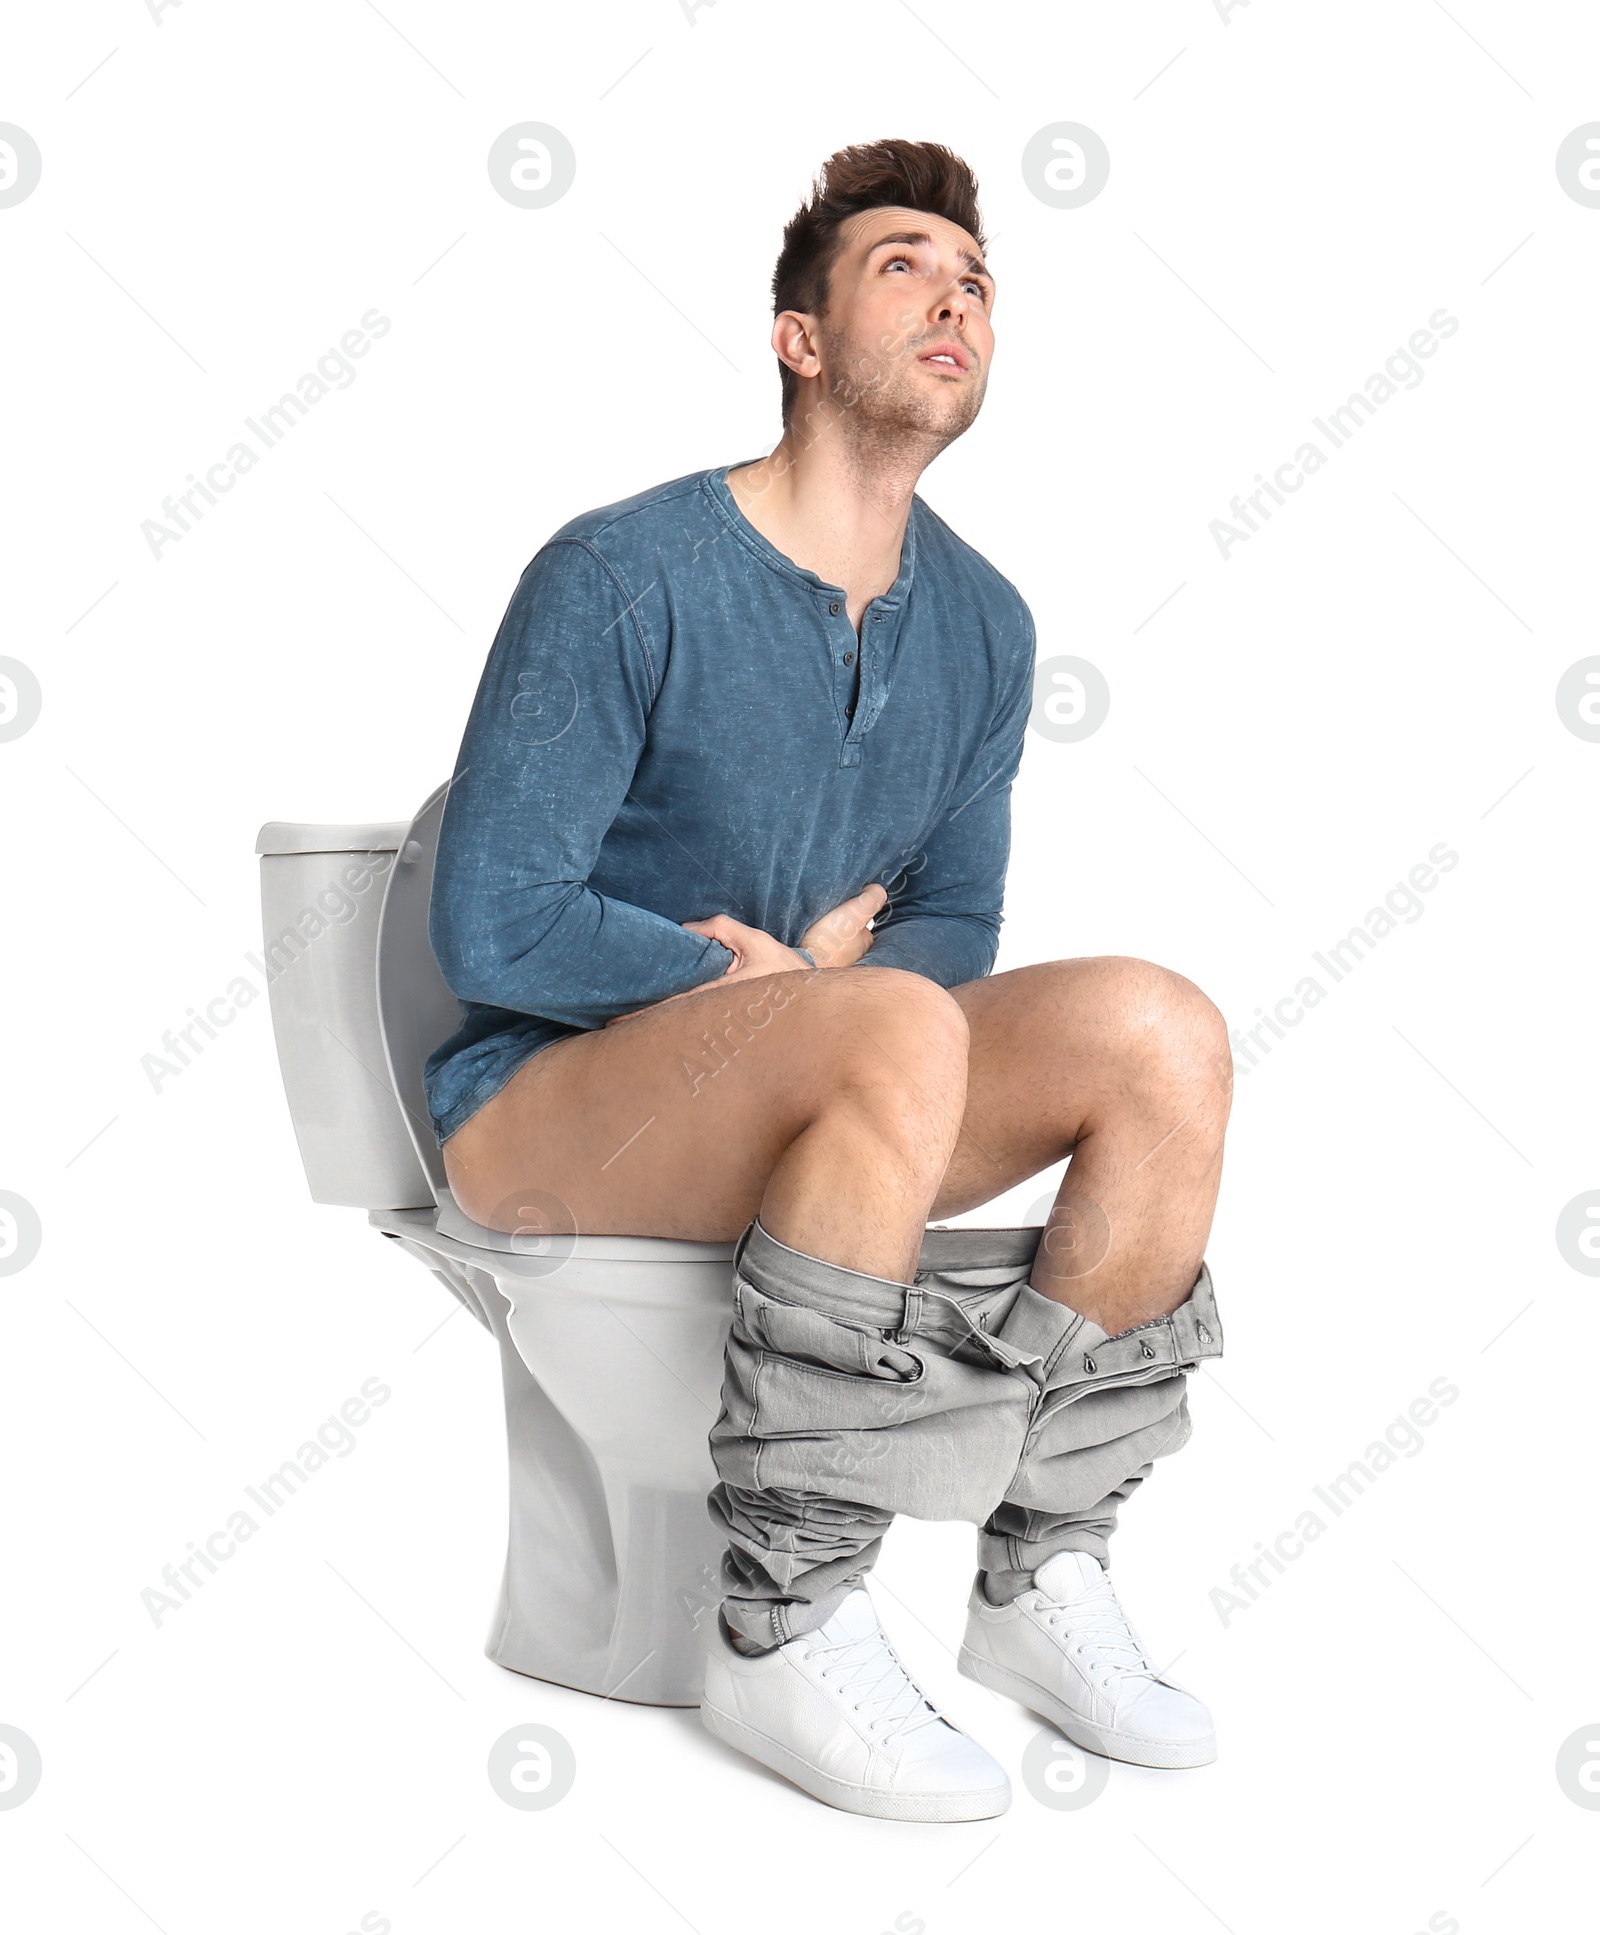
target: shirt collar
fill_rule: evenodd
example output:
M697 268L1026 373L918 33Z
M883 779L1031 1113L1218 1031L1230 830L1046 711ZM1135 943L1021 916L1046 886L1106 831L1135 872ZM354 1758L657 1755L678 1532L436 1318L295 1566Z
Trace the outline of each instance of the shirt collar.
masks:
M842 599L847 595L843 587L831 585L781 552L745 517L726 480L729 472L761 460L757 458L740 460L703 473L703 486L710 502L727 527L761 562L820 597ZM913 494L902 545L899 573L889 590L872 603L888 609L900 609L911 591L915 566L921 501Z

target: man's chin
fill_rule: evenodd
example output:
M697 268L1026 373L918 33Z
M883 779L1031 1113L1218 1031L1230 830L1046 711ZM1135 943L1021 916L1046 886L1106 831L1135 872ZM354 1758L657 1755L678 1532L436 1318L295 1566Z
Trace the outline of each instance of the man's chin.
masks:
M968 430L978 414L981 398L951 397L947 400L920 395L879 396L869 413L847 413L856 416L864 442L881 445L913 440L927 440L937 452Z

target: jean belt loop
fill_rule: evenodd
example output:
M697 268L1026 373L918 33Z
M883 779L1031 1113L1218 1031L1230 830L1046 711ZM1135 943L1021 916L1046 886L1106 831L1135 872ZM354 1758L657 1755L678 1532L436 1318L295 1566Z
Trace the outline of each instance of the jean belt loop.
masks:
M920 1323L923 1295L920 1285L914 1283L907 1286L901 1326L894 1336L894 1341L902 1345L908 1343L915 1334Z

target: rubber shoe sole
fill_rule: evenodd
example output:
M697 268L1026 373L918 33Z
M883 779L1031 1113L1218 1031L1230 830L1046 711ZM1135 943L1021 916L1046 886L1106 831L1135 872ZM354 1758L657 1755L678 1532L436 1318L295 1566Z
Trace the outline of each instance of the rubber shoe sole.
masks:
M842 1810L883 1819L930 1823L950 1823L989 1818L1005 1812L1011 1802L1010 1782L992 1789L966 1793L895 1793L842 1781L819 1770L777 1741L709 1704L702 1703L700 1710L703 1726L720 1740L781 1775L818 1800Z
M958 1672L976 1682L1013 1699L1055 1725L1076 1746L1109 1758L1156 1768L1177 1769L1206 1765L1217 1758L1214 1733L1193 1741L1159 1742L1090 1724L1044 1688L1019 1673L984 1658L963 1644L958 1655Z

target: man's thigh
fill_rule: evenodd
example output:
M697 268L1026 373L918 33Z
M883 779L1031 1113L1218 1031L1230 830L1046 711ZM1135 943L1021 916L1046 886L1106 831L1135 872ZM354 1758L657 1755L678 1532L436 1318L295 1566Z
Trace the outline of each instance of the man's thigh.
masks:
M1033 964L957 986L950 992L967 1016L969 1032L968 1085L962 1130L931 1213L933 1218L963 1214L1063 1159L1091 1132L1121 1122L1137 1140L1152 1109L1151 1139L1184 1125L1166 1114L1175 1082L1193 1092L1183 1121L1226 1121L1226 1101L1215 1107L1202 1093L1208 1080L1221 1096L1232 1086L1225 1024L1201 991L1180 974L1136 957L1098 955ZM1166 1081L1150 1079L1164 1065Z
M443 1147L451 1190L467 1214L491 1227L513 1228L542 1216L579 1233L635 1234L712 1241L733 1241L757 1214L769 1177L783 1153L846 1084L904 1080L906 1036L925 1007L951 998L925 978L890 968L817 971L801 969L724 985L715 982L604 1028L565 1039L533 1056Z
M930 1218L964 1214L1068 1156L1091 1109L1119 1081L1121 1039L1111 1021L1127 1000L1126 975L1146 965L1118 957L1090 957L1033 964L960 985L950 991L967 1016L970 1034L967 1098L961 1133Z

